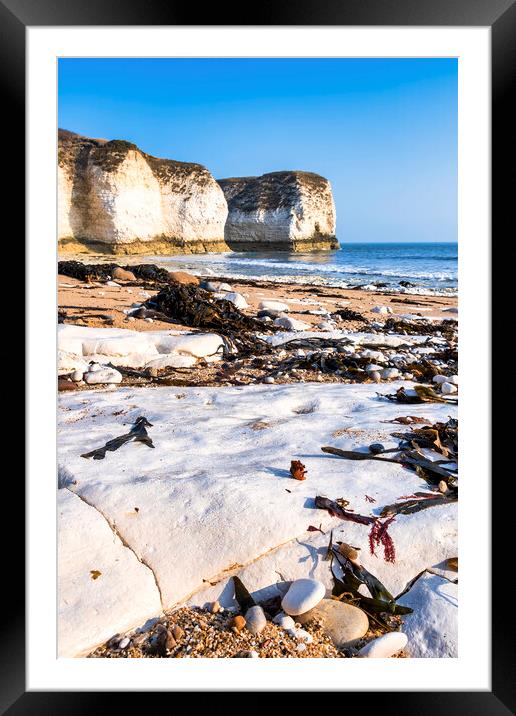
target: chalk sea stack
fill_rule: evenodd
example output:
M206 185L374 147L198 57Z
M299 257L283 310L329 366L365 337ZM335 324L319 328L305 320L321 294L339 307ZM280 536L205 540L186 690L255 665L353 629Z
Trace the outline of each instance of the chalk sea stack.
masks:
M238 177L218 180L228 202L229 213L225 228L225 241L231 249L238 251L273 250L301 251L326 250L339 248L335 233L336 215L331 186L328 180L318 174L302 171L283 171L270 173L257 177Z
M157 158L145 153L132 143L121 140L108 141L88 138L63 129L58 132L58 237L60 251L124 254L145 253L170 254L229 250L224 241L224 228L228 210L224 194L210 172L203 165Z
M217 181L203 165L156 158L144 152L134 144L124 140L92 139L60 128L58 135L58 238L60 252L120 254L180 254L229 251L281 250L286 251L313 251L339 248L335 233L335 210L330 183L323 176L303 171L280 171L261 176L224 179Z

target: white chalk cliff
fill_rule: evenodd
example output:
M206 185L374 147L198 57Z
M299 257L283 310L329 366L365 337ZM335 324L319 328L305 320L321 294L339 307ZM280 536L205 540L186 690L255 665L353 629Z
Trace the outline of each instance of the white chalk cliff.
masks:
M224 240L224 228L228 210L223 192L208 170L201 165L156 158L141 151L136 145L120 140L109 141L86 138L64 130L59 130L58 178L58 237L61 250L90 250L114 253L183 253L228 250Z
M93 139L64 130L58 130L58 238L60 251L124 254L148 253L159 254L191 253L235 250L242 251L263 249L301 251L339 248L335 233L335 207L329 180L316 174L299 171L281 171L260 176L217 180L202 165L152 157L128 141Z
M229 213L225 228L225 241L233 250L281 250L304 251L339 248L335 235L336 215L331 186L328 180L317 174L301 171L283 171L270 173L257 177L238 177L218 180L228 203Z

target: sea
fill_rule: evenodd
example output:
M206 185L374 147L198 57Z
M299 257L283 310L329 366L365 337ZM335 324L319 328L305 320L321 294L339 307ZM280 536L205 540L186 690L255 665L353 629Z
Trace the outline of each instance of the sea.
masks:
M304 253L272 252L233 252L187 255L138 257L138 262L151 262L172 270L185 270L203 276L209 275L237 279L253 278L282 283L309 284L339 287L359 287L368 291L385 290L425 294L457 295L458 247L456 243L401 243L343 243L339 251Z

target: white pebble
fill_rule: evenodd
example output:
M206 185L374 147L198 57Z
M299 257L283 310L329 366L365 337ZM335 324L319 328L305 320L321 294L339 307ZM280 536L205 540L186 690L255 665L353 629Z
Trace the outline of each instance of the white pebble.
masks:
M437 384L442 384L446 382L449 382L447 377L443 375L439 374L433 377L433 382Z
M307 612L315 606L324 598L326 590L324 584L318 580L305 578L293 581L283 599L281 604L285 613L293 616Z
M406 646L408 639L404 633L400 632L390 632L370 642L359 651L357 656L363 658L389 658Z
M441 384L441 390L442 394L447 395L457 393L458 389L457 386L451 383L447 382Z
M399 373L398 369L394 368L387 368L382 371L381 375L382 379L394 379L399 377Z
M119 645L118 645L120 649L124 649L129 645L130 641L130 640L127 636L120 641Z
M268 376L264 378L264 383L268 384L272 384L275 383L275 379L271 376Z
M291 630L295 629L295 623L292 617L288 615L283 612L280 612L274 617L272 621L276 624L282 628L287 630Z

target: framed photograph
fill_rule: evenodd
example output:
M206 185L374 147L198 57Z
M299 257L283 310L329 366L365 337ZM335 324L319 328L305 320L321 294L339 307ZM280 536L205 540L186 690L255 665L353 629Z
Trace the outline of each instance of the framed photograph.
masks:
M26 184L26 235L28 408L25 556L21 531L6 559L4 577L12 603L3 628L2 713L67 712L98 708L97 691L359 691L380 706L394 697L396 711L514 713L514 654L496 574L500 574L502 538L491 534L491 508L501 490L491 492L491 397L490 390L491 224L512 206L500 171L514 117L505 109L514 66L515 6L510 0L475 2L347 3L345 7L284 4L253 16L193 18L191 11L157 3L38 3L4 0L0 4L3 97L10 117L8 163ZM8 500L20 502L20 480L10 480Z

